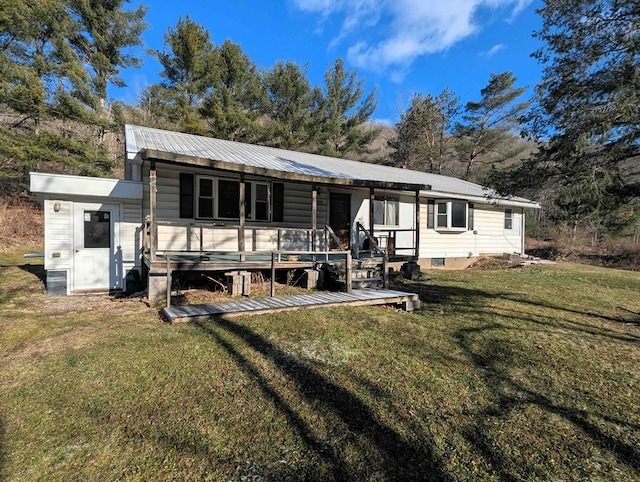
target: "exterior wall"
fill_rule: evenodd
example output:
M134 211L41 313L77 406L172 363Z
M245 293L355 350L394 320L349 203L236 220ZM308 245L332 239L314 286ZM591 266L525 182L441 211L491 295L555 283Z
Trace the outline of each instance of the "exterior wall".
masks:
M374 234L381 248L386 248L389 236L395 235L395 240L396 254L401 255L412 255L414 242L414 231L401 231L415 229L415 196L407 195L400 195L396 192L389 191L375 190L375 196L386 196L397 198L399 202L399 220L398 225L374 225ZM369 190L364 191L360 191L352 197L352 203L359 203L354 219L354 228L357 221L367 229L370 229L370 205ZM362 234L358 240L361 244L364 240Z
M427 199L422 197L420 205L420 240L419 253L422 264L431 264L430 259L445 258L448 266L464 266L470 258L487 255L500 255L504 253L521 253L523 208L513 208L513 230L504 230L504 208L485 203L474 203L474 230L456 231L444 231L427 228ZM158 226L158 251L204 250L209 251L236 251L238 247L238 220L218 220L180 219L179 214L179 174L183 172L232 179L234 174L189 166L180 166L160 162L156 164L157 174L157 209L158 221L175 222L182 226ZM247 250L268 251L277 249L278 228L287 228L280 250L308 250L309 242L307 229L311 228L311 184L284 182L277 179L252 177L246 176L246 181L259 180L284 183L284 219L282 223L261 222L246 220L245 245ZM356 239L355 223L360 222L365 228L369 228L369 189L320 186L317 208L317 227L321 230L329 221L329 192L351 193L352 235L351 244L362 243L363 239ZM401 194L393 191L375 190L376 196L385 195L399 199L399 226L375 226L374 233L384 248L389 231L404 230L396 233L395 248L412 247L414 242L415 216L415 198L413 194ZM142 172L144 193L142 216L149 214L149 164L144 162ZM413 255L411 250L396 249L396 254ZM218 224L218 226L200 228L198 224ZM324 240L318 240L319 249L324 249Z
M522 253L522 228L523 212L522 208L513 208L513 230L504 230L504 207L498 207L488 204L474 203L474 229L460 232L454 231L443 231L427 228L427 201L422 199L420 209L420 223L421 227L420 246L420 259L427 259L440 258L451 259L449 265L465 265L464 259L481 256L492 255L500 255L504 253Z
M122 255L122 272L124 276L132 270L140 271L141 262L140 255L140 243L142 227L142 208L139 200L117 200L106 198L99 198L64 196L49 196L44 201L45 230L44 263L45 270L56 270L67 271L67 284L69 293L73 285L74 215L75 204L114 204L120 206L119 222L116 227ZM56 204L60 205L57 213L54 208ZM120 284L126 289L125 280Z
M158 221L181 224L174 226L158 226L158 251L169 251L202 250L209 251L238 251L238 220L187 219L179 217L179 173L198 174L228 179L233 179L235 175L231 173L181 166L175 166L160 162L156 163L157 186L156 204ZM303 229L310 229L312 225L311 213L312 209L312 190L310 185L256 177L247 176L245 181L259 181L282 182L284 186L284 204L283 221L279 223L247 220L245 235L246 250L267 251L277 250L278 228L290 228L283 232L280 250L308 250L310 245L309 233ZM325 187L318 195L317 212L317 228L322 229L328 220L328 191ZM149 214L149 166L147 162L143 168L143 217ZM317 239L318 249L324 249L324 239ZM215 224L219 226L200 228L200 224Z
M44 217L45 225L44 266L45 270L69 270L71 266L72 247L73 241L73 203L69 201L47 199L44 202ZM55 212L54 206L58 202L59 211Z

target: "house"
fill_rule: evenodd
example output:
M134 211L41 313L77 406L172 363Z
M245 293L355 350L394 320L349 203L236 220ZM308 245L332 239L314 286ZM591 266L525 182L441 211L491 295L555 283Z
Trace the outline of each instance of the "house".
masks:
M356 259L382 252L391 264L414 260L422 267L466 267L475 257L524 252L525 208L538 208L538 203L519 197L507 198L476 184L450 177L299 152L130 125L125 126L125 180L120 180L38 173L31 173L31 189L43 202L45 221L45 267L50 281L64 293L130 289L140 281L148 285L150 298L162 298L172 270L238 270L267 269L275 263L270 253L278 252L278 268L308 268L316 264L319 257L344 254Z

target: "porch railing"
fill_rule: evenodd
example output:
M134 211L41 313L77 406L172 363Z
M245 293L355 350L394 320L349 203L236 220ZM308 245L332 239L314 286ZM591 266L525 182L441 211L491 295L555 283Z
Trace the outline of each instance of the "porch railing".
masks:
M163 221L156 222L156 227L147 217L143 231L143 244L144 254L152 260L158 255L162 255L167 252L202 253L213 251L225 251L241 253L281 251L308 251L312 252L329 249L329 238L332 234L330 228L306 228L263 226L245 226L243 230L239 225L228 225L213 223L187 223Z
M202 252L203 256L209 255L216 256L233 254L241 257L255 255L270 256L270 268L271 272L270 289L270 296L275 297L275 287L276 269L290 261L291 256L308 256L315 260L322 259L328 261L330 256L344 256L344 266L347 293L352 291L352 253L348 250L344 251L282 251L260 252L244 252L222 253L218 252L212 253ZM166 267L166 299L167 307L171 306L172 268L172 261L177 260L184 262L181 257L185 254L181 252L164 252Z
M381 252L382 250L391 256L396 255L400 256L415 257L416 253L415 238L416 230L411 228L377 228L374 235L358 221L356 224L356 242L354 248L354 257L358 258L362 255L367 253L372 257L376 251ZM397 235L402 233L411 233L411 245L400 244L404 237ZM361 248L359 240L363 238L363 245L368 244L368 249Z

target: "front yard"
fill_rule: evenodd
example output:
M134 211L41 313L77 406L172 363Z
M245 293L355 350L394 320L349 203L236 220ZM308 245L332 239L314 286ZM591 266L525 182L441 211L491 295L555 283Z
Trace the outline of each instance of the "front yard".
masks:
M9 481L66 480L640 480L640 274L573 264L521 268L431 272L429 281L404 283L399 288L421 293L423 311L410 314L383 308L337 308L283 313L199 324L167 325L140 299L119 300L99 297L47 298L35 266L27 267L17 254L0 254L0 354L0 479Z

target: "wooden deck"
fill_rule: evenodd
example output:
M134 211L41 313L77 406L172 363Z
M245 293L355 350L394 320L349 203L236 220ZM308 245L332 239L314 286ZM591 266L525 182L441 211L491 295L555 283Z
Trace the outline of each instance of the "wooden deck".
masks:
M211 318L226 318L243 315L253 315L293 310L334 306L394 305L407 311L412 311L420 308L420 302L417 294L391 290L365 289L348 292L326 292L282 297L262 298L248 298L212 304L200 304L166 307L161 312L164 319L169 322L205 321Z

